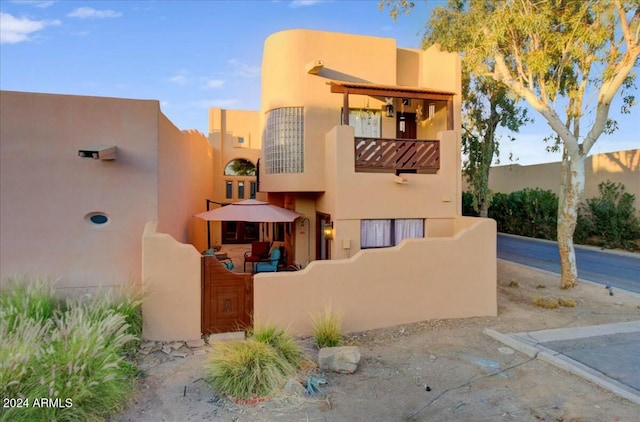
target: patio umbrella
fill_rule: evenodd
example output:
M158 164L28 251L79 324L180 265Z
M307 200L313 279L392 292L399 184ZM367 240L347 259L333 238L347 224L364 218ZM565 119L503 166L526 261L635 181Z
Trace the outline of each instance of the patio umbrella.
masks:
M194 216L209 221L232 221L255 222L292 222L297 218L303 216L296 212L261 201L250 199L237 202L212 210L200 213Z

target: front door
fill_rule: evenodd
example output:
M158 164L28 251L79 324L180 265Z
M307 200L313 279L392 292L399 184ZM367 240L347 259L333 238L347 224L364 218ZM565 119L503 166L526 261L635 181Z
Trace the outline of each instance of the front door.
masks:
M330 240L325 237L324 230L324 225L331 223L331 215L322 213L316 213L316 260L327 260L331 259Z
M417 134L416 113L407 113L399 112L396 116L396 138L401 139L417 139Z

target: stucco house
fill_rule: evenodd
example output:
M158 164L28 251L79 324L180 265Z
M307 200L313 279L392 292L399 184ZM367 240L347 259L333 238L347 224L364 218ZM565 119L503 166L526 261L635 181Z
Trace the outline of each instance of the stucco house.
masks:
M275 323L299 333L310 333L309 315L329 305L344 316L345 329L355 331L434 318L496 315L496 293L495 226L492 220L461 218L461 99L460 58L455 54L443 52L436 46L424 51L397 47L394 39L307 30L292 30L275 33L265 40L262 68L261 126L263 135L258 189L268 194L269 201L304 214L284 240L292 260L306 267L300 272L260 274L255 277L254 316L256 323Z
M142 283L148 293L143 305L144 336L156 340L192 339L200 336L203 309L201 252L213 244L252 241L256 229L243 224L206 223L193 216L208 207L255 197L302 213L291 228L272 231L272 238L285 245L288 261L304 268L298 271L257 274L253 277L253 319L256 324L273 323L299 334L311 333L310 315L330 306L343 317L344 330L351 332L429 319L496 315L496 226L492 220L461 217L460 142L460 57L433 47L425 51L397 47L394 39L307 30L287 30L270 35L264 44L260 111L210 109L208 138L196 131L179 131L162 113L156 101L9 92L1 93L1 245L0 278L26 272L62 277L62 287L110 286L133 281Z

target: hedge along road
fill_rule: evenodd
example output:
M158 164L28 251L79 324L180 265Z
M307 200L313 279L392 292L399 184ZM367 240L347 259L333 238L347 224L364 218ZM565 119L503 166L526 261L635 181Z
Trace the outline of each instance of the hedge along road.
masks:
M640 293L640 255L626 252L605 251L590 247L576 246L576 258L579 278L625 290ZM542 240L499 233L497 239L497 254L498 258L549 271L560 274L560 258L557 243L553 241Z

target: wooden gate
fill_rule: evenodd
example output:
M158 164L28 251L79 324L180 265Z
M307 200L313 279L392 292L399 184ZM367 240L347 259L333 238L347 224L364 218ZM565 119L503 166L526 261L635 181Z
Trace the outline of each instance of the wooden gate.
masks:
M202 312L201 327L204 334L240 331L250 326L253 309L253 275L248 273L232 273L213 256L202 256Z

